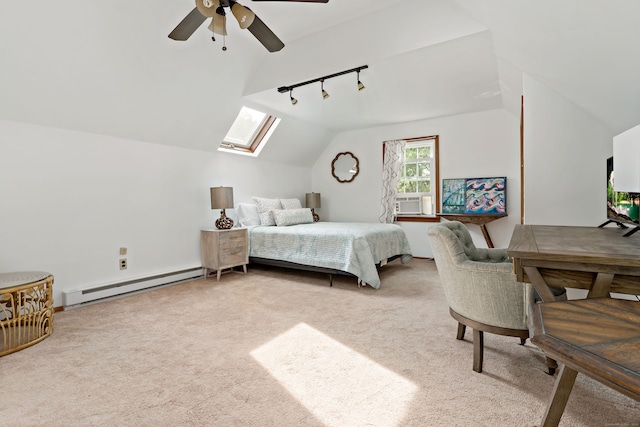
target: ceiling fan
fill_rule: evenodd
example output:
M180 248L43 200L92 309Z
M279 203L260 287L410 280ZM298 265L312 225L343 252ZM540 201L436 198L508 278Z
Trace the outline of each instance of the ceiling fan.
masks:
M275 52L280 50L284 47L284 43L273 33L255 13L248 8L232 0L195 0L196 6L177 26L169 35L168 37L174 40L184 41L188 39L195 31L207 18L211 18L211 22L208 29L217 34L226 36L226 15L225 8L229 8L239 24L241 29L247 29L271 52ZM282 1L299 2L326 3L330 0L252 0L255 1ZM215 37L211 38L215 41ZM225 46L222 50L226 50Z

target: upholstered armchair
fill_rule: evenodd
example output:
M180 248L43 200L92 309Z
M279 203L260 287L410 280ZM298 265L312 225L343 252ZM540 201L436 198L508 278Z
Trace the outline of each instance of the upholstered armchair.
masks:
M457 339L462 340L467 326L473 329L473 370L482 373L484 332L520 338L523 345L529 336L528 321L528 309L535 299L532 285L516 282L511 262L506 254L506 249L478 248L474 245L468 230L461 222L449 221L428 228L428 234L434 257L451 315L458 323Z

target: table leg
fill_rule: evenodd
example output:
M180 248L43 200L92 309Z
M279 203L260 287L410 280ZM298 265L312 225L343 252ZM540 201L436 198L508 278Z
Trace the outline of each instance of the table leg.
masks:
M488 246L488 248L494 248L494 245L491 239L485 224L481 224L480 227L486 242Z
M588 293L587 298L608 297L612 282L615 275L608 273L598 273L592 284L591 288Z
M541 424L541 427L557 427L564 410L576 378L578 372L563 364L560 369L558 376L553 389L552 396Z
M527 275L532 284L539 295L543 302L555 301L556 299L546 282L536 267L523 267L523 269Z

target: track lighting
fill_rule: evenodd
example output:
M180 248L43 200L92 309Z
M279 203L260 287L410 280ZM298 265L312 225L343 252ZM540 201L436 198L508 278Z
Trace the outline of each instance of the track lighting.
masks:
M361 82L359 77L360 71L359 69L357 72L357 86L359 91L360 91L366 88L365 87L362 82Z
M324 80L321 80L321 88L322 98L325 99L329 98L331 96L324 90L323 83L324 85Z
M304 82L288 86L284 86L277 88L278 92L283 93L289 92L292 105L295 105L298 101L292 95L292 90L295 88L318 82L322 83L321 84L321 91L323 99L329 98L329 94L324 88L324 80L350 73L355 72L357 73L357 86L359 91L365 89L365 87L360 80L359 75L361 71L368 68L368 65L364 65L355 68L343 71L311 80Z

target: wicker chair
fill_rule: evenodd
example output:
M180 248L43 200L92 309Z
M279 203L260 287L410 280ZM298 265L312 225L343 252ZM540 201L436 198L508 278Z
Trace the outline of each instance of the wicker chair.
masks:
M520 343L524 344L529 336L528 319L529 306L534 302L534 291L531 285L516 282L511 261L507 258L506 249L476 248L467 229L461 222L449 221L428 228L428 233L436 264L452 317L458 321L457 340L463 340L467 326L473 329L473 345L474 349L473 370L482 373L484 332L520 338Z

